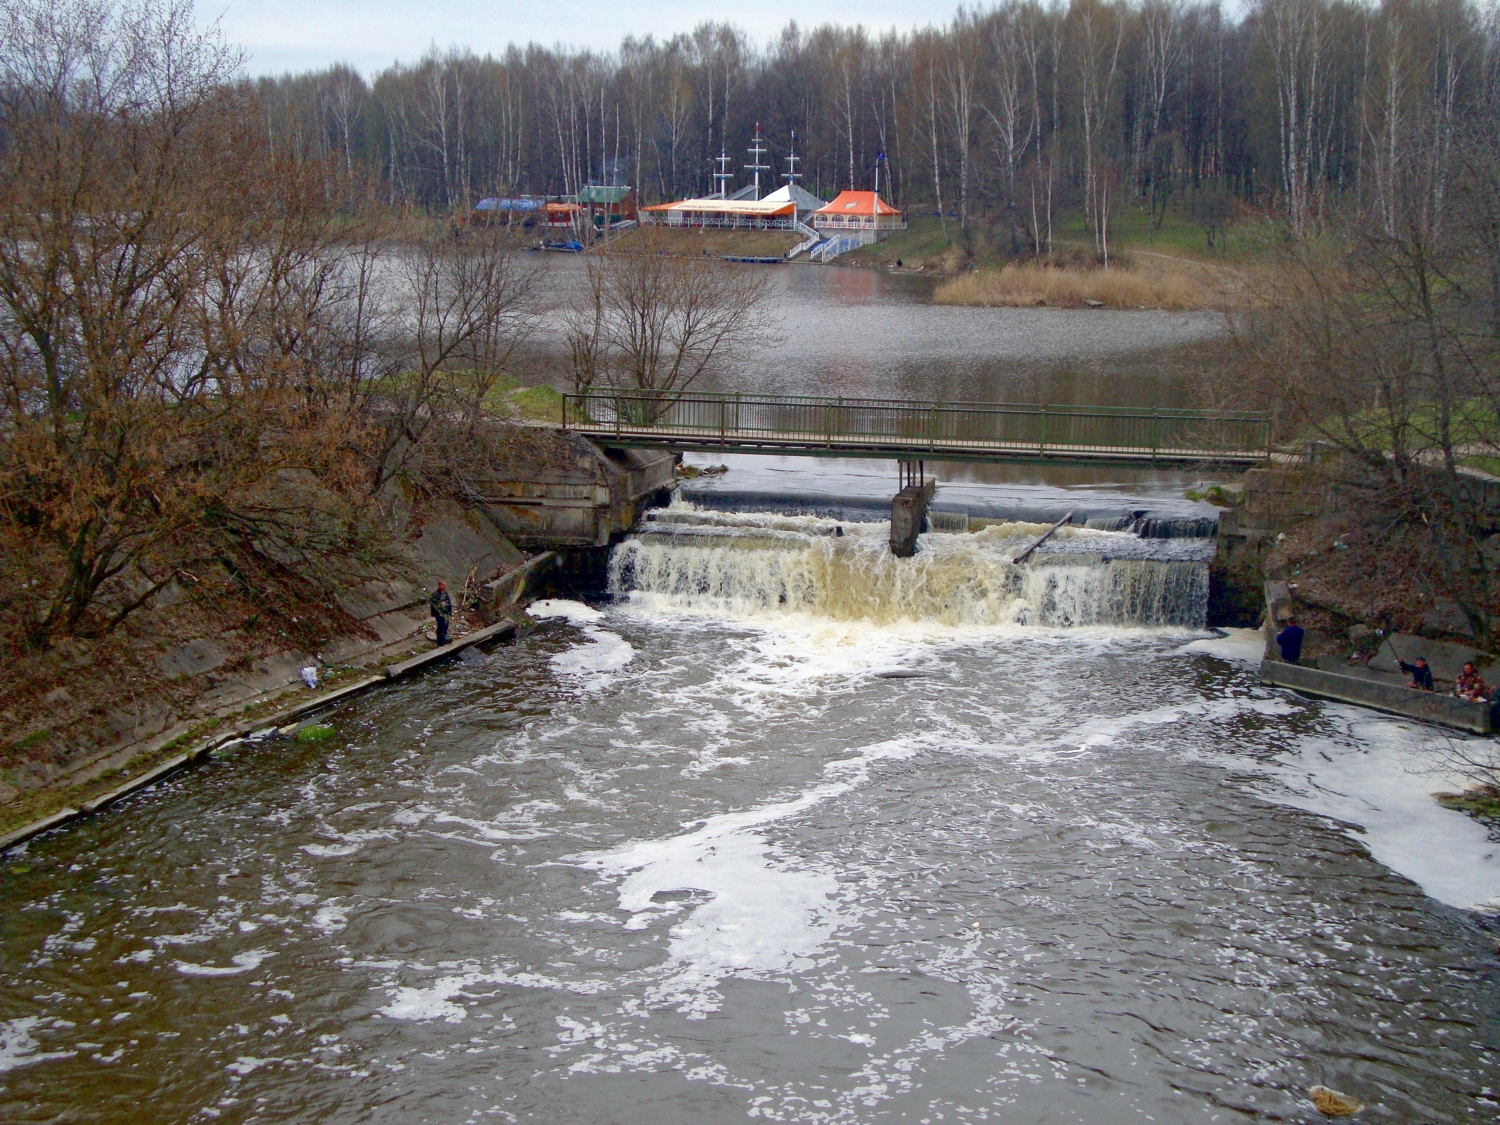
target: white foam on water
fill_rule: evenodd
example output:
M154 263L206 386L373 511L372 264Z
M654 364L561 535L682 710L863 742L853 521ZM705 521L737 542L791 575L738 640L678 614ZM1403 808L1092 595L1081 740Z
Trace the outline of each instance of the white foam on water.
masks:
M52 1022L43 1017L27 1016L0 1022L0 1074L20 1067L51 1060L70 1058L76 1055L77 1051L47 1052L40 1051L40 1045L31 1033L35 1030L50 1026Z
M618 882L619 909L633 915L625 927L639 930L681 908L664 897L675 893L708 898L671 929L668 953L673 966L671 977L652 991L657 999L677 1003L683 1013L700 1018L720 1007L713 989L725 976L738 973L775 975L804 968L844 920L833 898L839 885L832 871L796 863L768 840L761 830L844 794L868 781L873 762L911 757L921 748L918 738L879 743L863 749L857 756L832 762L824 767L824 782L788 800L715 816L691 832L663 839L629 843L603 853L572 855L568 860Z
M1295 750L1281 756L1272 773L1280 785L1258 787L1258 792L1269 800L1333 818L1362 830L1349 832L1376 861L1415 882L1428 896L1453 907L1490 913L1500 912L1500 845L1483 825L1463 812L1445 808L1433 798L1433 791L1461 789L1462 782L1435 769L1444 741L1458 737L1418 724L1388 719L1348 705L1323 705L1323 716L1343 726L1337 737L1317 736L1304 738Z
M392 1000L377 1011L391 1018L415 1021L441 1019L449 1023L457 1023L466 1019L466 1011L461 1005L453 1002L452 997L460 995L464 990L482 979L477 973L443 978L425 988L401 987L395 989Z
M1208 637L1192 640L1178 651L1183 654L1205 654L1238 663L1259 665L1264 657L1265 636L1262 630L1257 628L1234 628L1222 630L1226 635L1222 637Z
M225 1069L241 1077L247 1076L263 1066L281 1060L273 1058L259 1058L251 1056L241 1056L234 1062L226 1065Z
M327 934L337 933L347 926L347 907L330 903L319 908L315 913L311 923L316 928Z
M215 977L237 975L254 970L263 962L275 955L274 951L263 949L256 949L233 955L229 966L218 966L185 962L180 960L174 962L174 967L184 975L203 977Z
M303 845L301 850L308 854L319 857L341 857L351 855L359 851L362 847L362 843L344 843L342 844L315 844Z
M628 602L612 607L610 612L657 631L668 630L690 635L705 630L720 631L726 624L742 632L723 643L724 660L713 667L711 680L701 685L672 690L670 703L690 714L702 704L727 702L752 714L779 714L790 704L821 697L831 690L850 690L868 682L873 673L913 669L938 678L949 668L952 654L992 650L997 643L1024 641L1029 663L1052 649L1073 657L1119 650L1120 645L1157 637L1176 638L1191 635L1176 627L1041 629L1011 625L951 625L931 620L899 620L881 624L866 620L838 620L799 611L769 616L728 612L700 613L643 594L633 594Z
M550 618L559 617L580 626L596 623L604 618L604 613L581 602L565 599L541 599L531 603L526 610L529 615L536 618Z
M599 628L596 624L605 617L602 612L579 602L562 599L544 599L530 604L527 612L535 618L562 618L580 629L587 639L585 643L554 656L551 661L553 668L563 675L596 677L621 670L634 658L634 647L618 634Z
M440 1019L450 1023L461 1023L467 1016L466 1008L455 999L486 990L492 991L496 985L586 996L615 989L620 985L617 978L597 980L585 979L565 980L514 967L483 969L471 964L462 966L460 971L449 971L423 986L390 986L390 1002L376 1010L389 1018L420 1022ZM419 970L427 967L396 962L376 962L365 965L373 968ZM456 967L448 964L445 969L451 970Z

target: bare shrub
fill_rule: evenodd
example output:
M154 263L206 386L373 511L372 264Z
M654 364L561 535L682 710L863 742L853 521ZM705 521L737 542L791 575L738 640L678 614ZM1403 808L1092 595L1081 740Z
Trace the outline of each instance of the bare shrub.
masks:
M659 240L648 235L632 242L633 253L609 252L590 257L586 279L568 312L566 329L572 356L575 389L581 392L601 386L629 394L648 404L666 406L706 376L722 373L745 346L775 342L777 318L772 304L771 277L764 270L731 265L711 258L670 255Z

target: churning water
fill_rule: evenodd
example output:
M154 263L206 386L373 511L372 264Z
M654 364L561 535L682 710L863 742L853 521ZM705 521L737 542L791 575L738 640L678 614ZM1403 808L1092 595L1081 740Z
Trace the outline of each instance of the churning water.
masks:
M888 523L848 523L816 517L698 511L679 503L664 511L648 513L646 525L611 554L610 593L677 610L715 610L739 615L810 614L829 619L884 624L906 620L957 626L1033 625L1057 628L1108 625L1203 627L1207 601L1207 564L1199 559L1139 558L1141 541L1132 534L1071 527L1059 529L1027 565L1010 561L1048 529L1043 524L997 523L970 534L930 534L915 559L896 559L890 553Z
M1178 540L1158 540L1145 558L1119 533L1073 529L1048 556L1019 569L1007 561L1030 527L925 537L917 559L889 560L884 526L677 509L616 550L608 604L542 603L537 630L483 659L453 663L336 711L331 743L256 742L9 857L0 880L0 1117L7 1121L716 1123L1315 1121L1307 1088L1326 1083L1368 1103L1361 1120L1454 1122L1493 1119L1499 1106L1500 988L1492 922L1470 907L1500 904L1500 858L1482 826L1434 804L1414 768L1434 735L1420 727L1262 689L1253 673L1259 637L1215 639L1202 634L1202 563Z

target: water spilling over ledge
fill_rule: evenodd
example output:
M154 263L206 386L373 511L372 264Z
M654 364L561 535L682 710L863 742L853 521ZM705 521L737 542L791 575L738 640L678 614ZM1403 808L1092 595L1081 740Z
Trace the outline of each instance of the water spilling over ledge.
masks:
M969 534L926 534L914 559L892 557L885 523L844 523L811 516L697 510L680 502L654 514L610 554L609 592L674 609L753 616L800 613L848 621L929 621L949 625L1072 627L1098 626L1202 628L1206 619L1208 574L1202 551L1187 549L1182 541L1141 540L1133 534L1078 527L1063 527L1029 563L1018 566L1010 560L1046 528L1030 523L995 523Z

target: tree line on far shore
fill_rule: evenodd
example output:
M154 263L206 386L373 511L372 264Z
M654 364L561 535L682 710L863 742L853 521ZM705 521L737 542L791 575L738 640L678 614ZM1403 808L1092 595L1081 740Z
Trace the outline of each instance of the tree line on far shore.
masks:
M1453 142L1468 119L1488 111L1499 42L1494 9L1471 0L1256 0L1235 20L1214 0L1070 1L1004 0L993 7L962 8L944 25L874 36L861 27L788 27L762 48L730 23L707 23L670 39L628 38L613 53L513 45L497 58L455 47L364 77L345 65L256 81L269 141L377 169L390 202L464 211L482 196L573 193L586 183L631 184L646 202L708 194L722 149L740 184L754 127L765 131L773 177L785 172L794 147L804 185L821 195L876 186L904 206L949 216L962 236L978 214L1004 218L1012 251L1049 252L1058 209L1083 210L1101 257L1109 251L1109 220L1127 205L1159 216L1169 204L1190 204L1210 230L1239 199L1283 215L1298 237L1319 229L1345 200L1358 200L1389 219L1405 165Z

